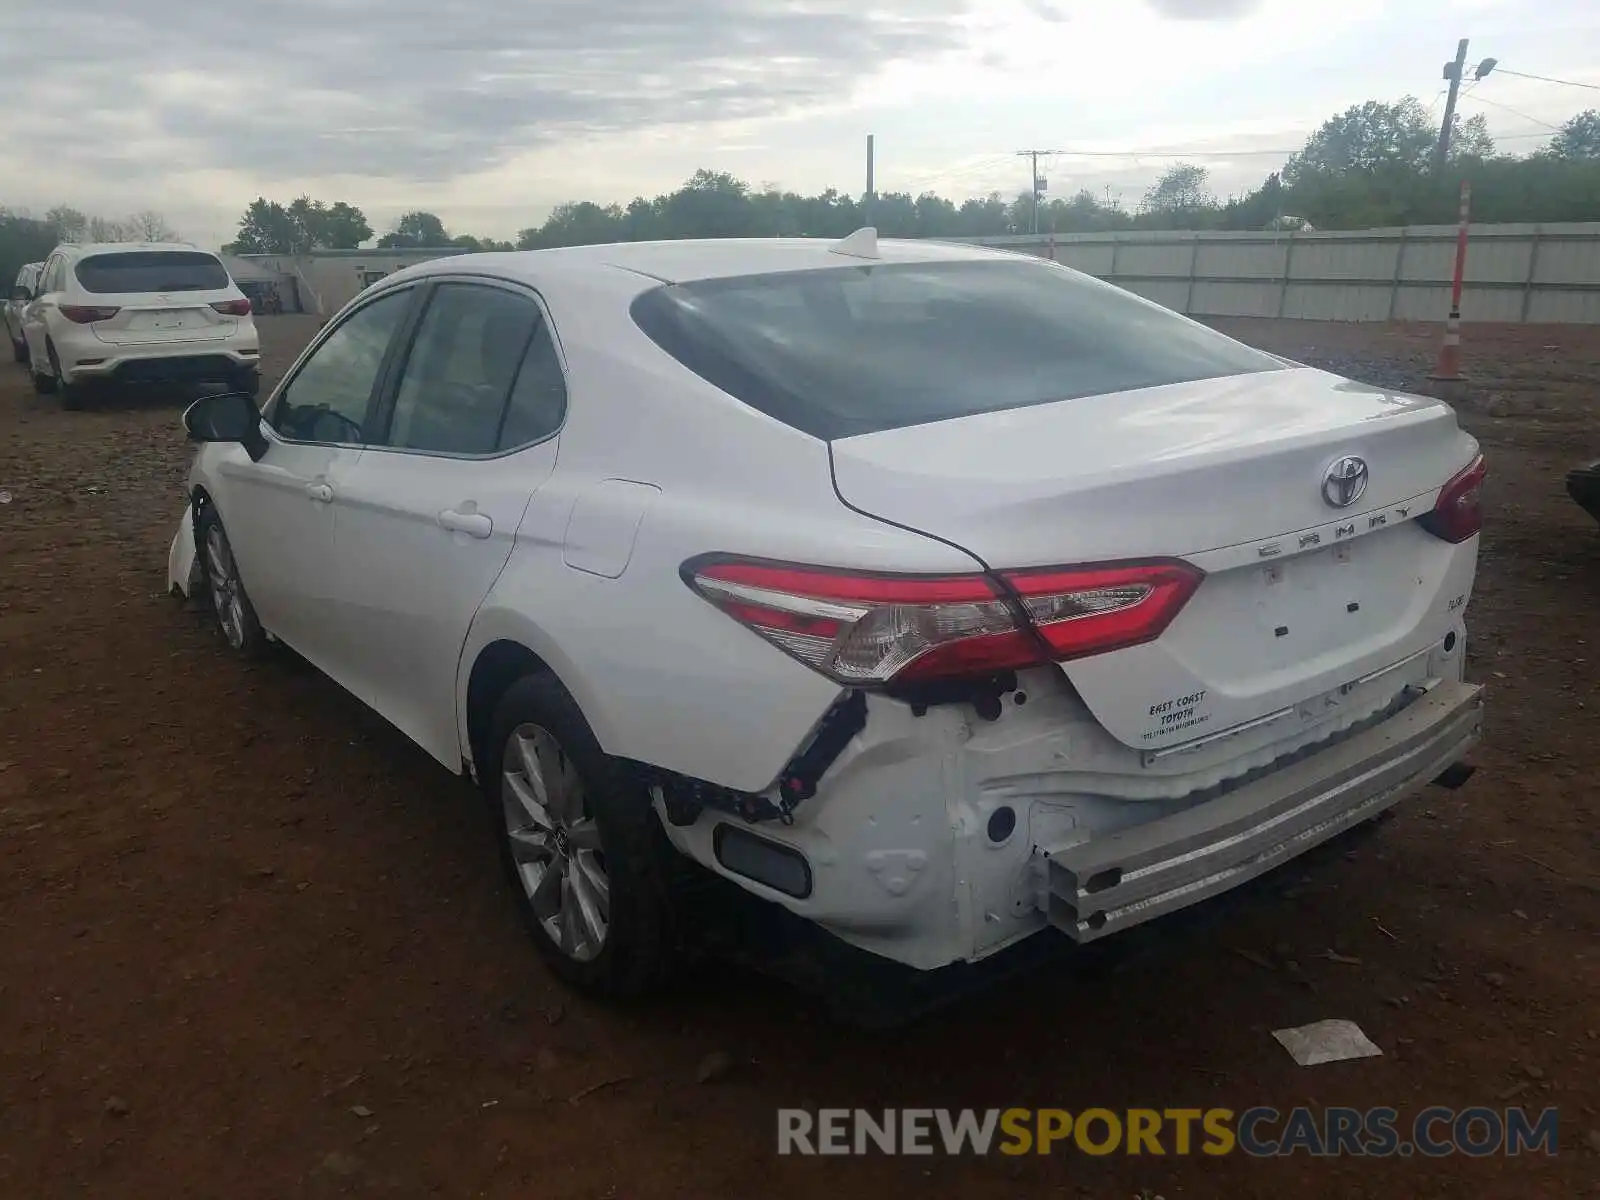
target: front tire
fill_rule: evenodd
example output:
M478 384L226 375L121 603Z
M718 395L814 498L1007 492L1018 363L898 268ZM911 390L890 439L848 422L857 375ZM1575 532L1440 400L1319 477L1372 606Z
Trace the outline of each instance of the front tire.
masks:
M502 859L524 920L540 954L558 977L579 990L606 999L632 999L660 989L671 975L675 954L666 866L672 851L660 827L645 787L623 764L604 753L573 698L554 676L543 674L523 678L509 689L498 705L487 749L494 757L481 772L499 836Z
M231 650L242 659L254 659L264 651L267 639L244 588L225 529L214 507L208 503L199 510L196 523L197 547L219 631Z

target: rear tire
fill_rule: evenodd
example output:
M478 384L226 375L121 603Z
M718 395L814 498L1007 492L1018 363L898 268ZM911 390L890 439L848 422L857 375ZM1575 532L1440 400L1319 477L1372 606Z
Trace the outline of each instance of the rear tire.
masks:
M578 990L603 999L629 1000L662 990L675 968L676 951L667 870L673 851L655 815L647 789L631 770L603 752L577 704L553 674L527 676L511 686L497 707L480 774L499 841L502 860L533 943L554 974Z
M62 407L65 411L80 411L84 406L84 389L82 385L75 385L65 380L54 346L47 346L48 362L53 374L54 383L51 389L59 393Z
M260 374L256 371L247 371L234 376L229 382L229 387L231 391L243 393L256 399L259 395L261 384Z
M39 395L50 395L55 393L57 389L57 378L53 375L43 374L39 372L37 363L30 363L30 373L34 390Z

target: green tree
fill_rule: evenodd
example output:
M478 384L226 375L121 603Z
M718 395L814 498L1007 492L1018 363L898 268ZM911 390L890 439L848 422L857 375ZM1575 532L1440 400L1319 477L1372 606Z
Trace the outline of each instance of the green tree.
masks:
M259 197L246 208L234 241L224 246L224 250L236 253L285 254L300 253L310 248L301 238L300 230L282 204Z
M1570 118L1552 139L1547 152L1555 158L1578 161L1600 161L1600 110L1591 108Z
M1429 170L1437 147L1438 130L1428 110L1415 96L1407 96L1396 102L1366 101L1330 118L1308 139L1302 151L1289 157L1282 173L1283 181L1292 187L1319 175L1336 175L1354 171L1374 174L1388 170L1419 175ZM1458 113L1453 119L1450 158L1454 161L1488 158L1495 148L1482 113L1464 121Z
M1215 224L1219 216L1216 198L1210 187L1208 169L1194 164L1176 163L1164 170L1157 182L1146 191L1140 209L1150 224L1162 227L1189 228L1205 228Z
M22 266L27 263L43 261L60 241L57 230L50 220L37 220L0 208L0 290L0 298L9 297L11 288Z
M235 253L298 254L318 249L354 249L371 236L372 231L360 209L343 202L328 205L302 195L287 205L259 197L248 206L241 220L236 238L223 249Z
M315 245L331 249L356 249L374 233L361 210L343 201L329 205L319 213L313 229Z
M405 213L400 217L393 230L379 238L377 245L381 248L432 248L452 245L451 237L439 217L433 213L419 210Z

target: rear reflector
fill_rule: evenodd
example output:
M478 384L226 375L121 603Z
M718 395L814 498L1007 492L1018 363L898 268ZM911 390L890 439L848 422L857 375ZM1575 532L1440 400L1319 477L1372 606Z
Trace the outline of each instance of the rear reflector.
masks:
M211 307L220 314L238 317L250 315L251 311L251 305L249 299L239 299L211 303Z
M788 654L842 684L869 686L990 674L1122 648L1157 638L1197 588L1204 574L1183 562L1167 561L1011 572L997 579L985 574L926 576L859 573L715 556L685 563L684 579L704 598Z
M84 306L63 304L58 307L61 315L70 321L80 324L88 324L111 319L120 311L119 307L111 306Z
M1444 486L1436 502L1434 509L1418 518L1418 523L1435 536L1452 543L1459 543L1480 532L1482 527L1481 488L1486 474L1486 459L1480 454Z
M713 834L713 849L718 862L731 872L756 881L779 892L802 900L812 893L813 881L810 864L799 851L725 823L718 823Z

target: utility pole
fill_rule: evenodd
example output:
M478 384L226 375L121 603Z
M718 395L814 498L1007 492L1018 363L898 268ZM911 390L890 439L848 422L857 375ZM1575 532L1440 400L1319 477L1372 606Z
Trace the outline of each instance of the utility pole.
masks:
M1031 163L1032 200L1031 233L1038 234L1039 202L1042 182L1038 169L1038 160L1041 155L1049 156L1060 152L1051 150L1031 149L1016 151L1017 156L1029 158Z
M866 140L866 184L865 195L867 215L869 222L873 219L873 211L875 207L874 152L875 138L873 134L868 134Z
M1453 126L1459 90L1463 77L1469 42L1465 37L1459 41L1457 53L1453 62L1446 63L1443 69L1443 78L1448 81L1448 93L1436 153L1436 170L1442 171L1446 163Z

